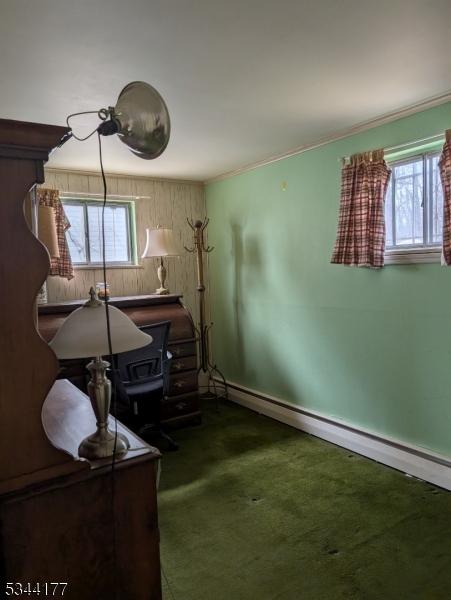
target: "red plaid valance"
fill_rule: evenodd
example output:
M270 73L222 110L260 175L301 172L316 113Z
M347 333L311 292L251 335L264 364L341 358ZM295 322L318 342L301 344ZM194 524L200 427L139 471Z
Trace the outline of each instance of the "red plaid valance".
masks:
M444 207L443 216L443 263L449 267L451 264L451 130L446 131L446 139L439 162L439 166L443 192Z
M59 251L59 257L50 259L51 262L49 275L64 277L69 280L74 277L73 267L68 246L66 239L65 233L70 226L70 224L66 216L60 199L58 190L39 188L37 191L37 199L38 205L50 206L54 208Z
M350 160L342 169L341 197L337 237L331 263L378 268L384 266L385 237L384 200L391 171L384 162L384 150L376 150L360 154L353 155Z

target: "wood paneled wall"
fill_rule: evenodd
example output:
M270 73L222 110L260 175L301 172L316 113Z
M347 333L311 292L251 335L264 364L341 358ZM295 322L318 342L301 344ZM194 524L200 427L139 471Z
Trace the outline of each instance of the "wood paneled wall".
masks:
M140 177L107 175L108 194L131 197L143 197L135 200L138 258L142 253L146 241L145 228L160 226L173 229L181 248L192 245L192 232L186 221L187 217L191 219L203 219L206 213L203 183L148 179ZM107 274L111 295L116 296L144 294L152 294L159 285L156 273L158 259L139 260L140 268L117 268L109 269ZM197 326L198 314L198 303L196 288L197 278L195 256L183 250L182 256L165 260L168 273L167 284L172 293L183 293L185 303L192 313ZM90 287L103 278L101 269L76 269L75 276L71 281L58 277L48 277L48 302L56 302L86 297ZM63 192L74 194L101 194L103 190L100 175L47 169L45 187L55 188ZM208 272L205 279L208 283Z

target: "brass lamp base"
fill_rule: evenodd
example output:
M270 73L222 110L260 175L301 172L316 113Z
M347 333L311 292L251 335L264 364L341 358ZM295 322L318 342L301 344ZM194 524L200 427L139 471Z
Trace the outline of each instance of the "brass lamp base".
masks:
M115 434L107 429L99 428L98 430L83 440L79 446L78 451L79 456L86 459L91 460L106 458L113 456L120 456L126 453L129 447L129 443L126 437L119 433L117 435L117 439L115 443Z
M106 458L113 456L120 456L126 453L130 446L128 441L125 435L118 433L115 441L115 434L108 429L108 419L111 400L111 383L106 376L106 370L109 366L108 362L102 360L101 356L97 356L86 366L91 374L91 379L88 384L88 392L93 410L96 417L97 430L92 434L83 440L79 446L79 456L86 459L91 460Z

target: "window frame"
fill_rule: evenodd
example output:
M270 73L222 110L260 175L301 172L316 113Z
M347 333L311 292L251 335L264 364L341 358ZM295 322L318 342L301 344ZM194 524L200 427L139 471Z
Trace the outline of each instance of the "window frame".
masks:
M413 244L400 246L386 246L385 251L385 265L396 264L440 263L442 252L442 242L434 243ZM432 231L431 216L432 204L430 200L432 196L432 179L430 169L431 159L440 155L440 149L431 149L421 152L413 153L405 157L391 160L387 159L387 165L391 170L398 165L407 164L416 160L421 159L423 164L423 194L426 193L423 197L423 240L430 237ZM395 207L394 196L395 198L395 185L392 185L392 234L395 240L396 230L396 222L394 217Z
M118 268L137 267L136 240L136 227L134 202L131 200L109 198L106 203L106 206L124 207L127 212L127 239L128 261L106 261L107 268ZM101 261L91 261L90 251L89 234L88 206L94 206L98 207L103 205L103 200L90 197L83 198L78 196L71 196L67 195L60 198L64 209L65 205L79 206L83 206L85 237L86 261L82 262L72 261L74 268L79 269L97 269L102 268L103 264Z

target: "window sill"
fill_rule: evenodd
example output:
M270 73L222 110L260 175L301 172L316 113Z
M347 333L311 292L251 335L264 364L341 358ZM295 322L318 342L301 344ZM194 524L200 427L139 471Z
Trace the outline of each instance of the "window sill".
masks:
M408 248L410 249L397 250L390 250L385 253L385 265L408 264L414 264L441 263L441 255L442 251L441 248Z
M120 265L116 264L110 265L107 264L106 268L107 270L116 269L144 269L143 265L136 264L136 265L132 264L128 264ZM103 266L101 264L97 265L81 265L73 264L74 270L103 270Z

